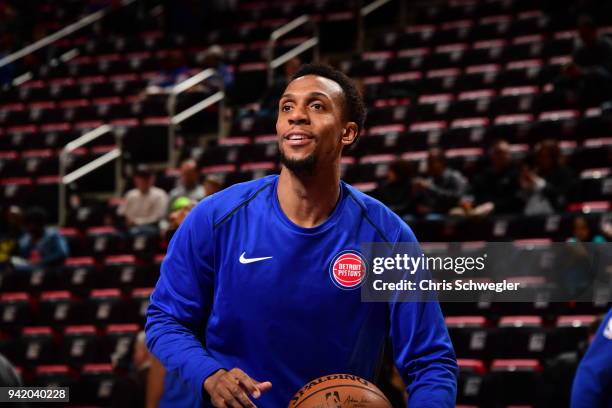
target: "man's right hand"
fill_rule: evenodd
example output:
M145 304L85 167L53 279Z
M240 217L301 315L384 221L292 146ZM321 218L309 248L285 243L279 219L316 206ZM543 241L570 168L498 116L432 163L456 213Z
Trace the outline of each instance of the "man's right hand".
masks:
M270 381L260 382L251 378L241 370L236 367L229 371L222 369L207 378L204 383L204 389L210 395L212 404L217 408L240 408L244 407L251 408L256 408L256 405L251 401L250 396L255 399L259 398L263 392L268 391L272 386Z

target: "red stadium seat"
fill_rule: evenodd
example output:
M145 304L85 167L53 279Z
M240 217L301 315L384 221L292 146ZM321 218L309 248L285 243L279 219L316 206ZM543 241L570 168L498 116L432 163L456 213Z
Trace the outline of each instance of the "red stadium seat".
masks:
M537 398L538 392L540 386L542 367L538 360L528 359L520 359L510 360L496 359L491 364L488 381L490 381L487 388L488 402L503 405L534 405Z
M113 289L95 289L91 291L86 307L86 317L88 322L94 322L98 324L107 323L107 322L114 323L124 322L126 317L125 312L125 302L122 297L121 293L119 289L111 288Z
M111 324L106 327L106 332L104 336L103 343L105 352L115 364L124 365L130 361L133 344L137 334L141 330L139 325L135 324Z
M153 291L153 287L147 288L136 288L132 290L131 295L131 305L130 309L131 313L130 317L131 321L145 321L147 309L149 305L150 296Z
M64 330L62 350L63 352L63 360L74 367L80 367L84 364L100 361L101 358L107 361L109 360L108 356L104 357L100 354L101 350L101 346L96 329L93 325L82 325L78 326L67 326Z
M59 354L55 352L56 346L52 329L47 326L37 326L35 327L24 327L22 330L18 348L19 349L17 362L27 367L32 367L39 364L59 363Z
M1 294L0 295L0 321L2 322L3 330L12 329L16 329L31 322L32 313L30 296L25 292L6 292Z
M558 350L560 352L575 350L580 346L580 344L588 341L589 331L590 327L596 320L596 315L566 315L564 316L559 316L556 321L556 327L555 334Z
M100 258L110 254L114 254L121 250L122 238L119 232L113 226L101 226L97 227L91 227L86 230L85 237L86 246L91 251L90 255Z
M95 286L97 279L96 268L94 258L90 257L75 257L67 259L63 267L62 275L66 282L73 292L84 294L86 291Z
M47 291L41 293L39 301L40 318L40 322L48 324L72 324L81 321L81 314L80 301L74 297L69 291Z
M81 402L86 401L91 402L97 405L107 405L109 404L115 379L112 366L111 364L87 364L82 367L81 379L82 389L78 389L75 398L76 401Z
M499 356L521 358L536 356L542 356L547 349L549 340L547 330L544 330L541 316L505 316L500 319L498 326L500 330L498 340Z
M132 255L117 255L113 256L105 257L104 264L105 274L103 286L114 287L121 287L125 288L135 286L142 285L144 277L144 270L142 265L138 263L136 257Z
M485 316L452 316L445 319L454 346L458 353L458 357L463 358L487 358L495 351L492 346L495 346L489 341L494 332L487 327L487 322Z
M483 402L484 388L486 387L485 380L485 376L487 371L485 365L482 360L464 359L458 359L457 361L459 368L459 375L457 397L457 404L479 404Z
M78 388L77 377L75 373L71 371L67 365L40 365L34 368L33 385L41 387L69 387L71 391Z

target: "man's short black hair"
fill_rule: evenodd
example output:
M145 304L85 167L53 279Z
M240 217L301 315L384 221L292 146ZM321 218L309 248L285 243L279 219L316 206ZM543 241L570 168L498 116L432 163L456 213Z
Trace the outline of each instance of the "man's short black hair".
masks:
M330 66L322 64L306 64L301 66L297 72L292 76L291 81L307 75L314 75L330 79L338 84L342 89L344 96L344 115L346 120L357 124L359 133L363 130L366 114L366 108L362 96L354 82L350 78L340 71Z

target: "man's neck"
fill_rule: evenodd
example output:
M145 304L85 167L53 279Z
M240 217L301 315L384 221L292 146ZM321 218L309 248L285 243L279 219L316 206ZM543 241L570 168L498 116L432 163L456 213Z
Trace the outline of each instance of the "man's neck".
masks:
M283 166L278 183L278 199L282 210L289 219L297 225L306 228L311 228L321 224L329 217L336 205L339 198L340 189L339 182L339 167L330 169L326 171L319 171L316 175L307 177L298 177Z

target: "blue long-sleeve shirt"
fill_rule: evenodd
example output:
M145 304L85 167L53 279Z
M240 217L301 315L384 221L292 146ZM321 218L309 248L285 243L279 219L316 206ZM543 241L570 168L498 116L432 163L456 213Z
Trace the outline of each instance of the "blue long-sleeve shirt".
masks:
M579 364L572 388L571 403L571 408L612 408L612 307L607 314L592 341L586 353Z
M330 271L338 255L346 251L359 251L363 242L416 242L414 235L405 223L382 204L341 182L341 196L333 212L325 222L313 228L303 228L290 221L282 211L277 196L278 176L269 176L255 181L236 185L205 199L192 210L172 239L148 310L146 328L148 347L170 371L175 370L191 387L193 393L201 396L204 379L220 369L240 368L257 381L272 381L273 387L256 401L257 407L286 407L294 393L310 380L332 373L351 373L371 380L375 377L385 338L391 335L397 366L407 386L410 407L453 407L455 403L457 366L453 349L438 303L366 303L361 301L360 291L349 282L339 282Z

